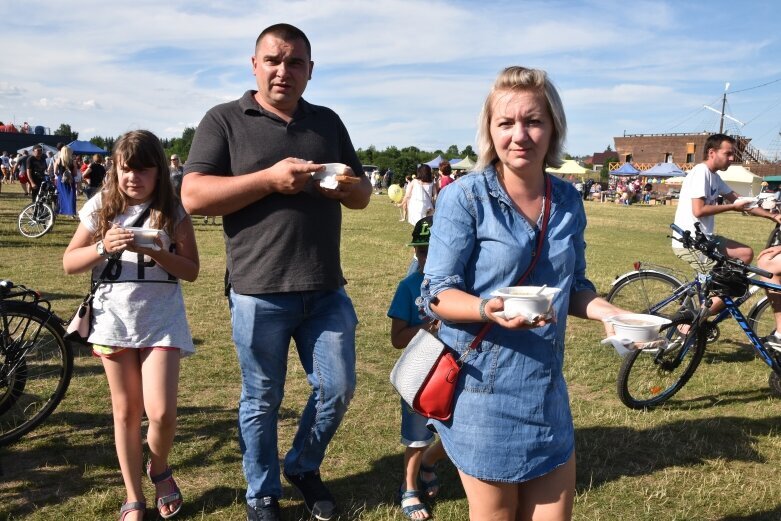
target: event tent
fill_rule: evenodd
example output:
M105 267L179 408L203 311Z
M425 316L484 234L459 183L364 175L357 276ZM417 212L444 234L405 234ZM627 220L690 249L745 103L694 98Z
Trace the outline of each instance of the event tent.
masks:
M581 166L574 160L564 160L562 165L558 168L547 168L546 171L553 174L562 176L567 175L586 175L590 173L589 170Z
M99 154L106 155L109 153L107 151L97 146L90 142L86 141L75 140L71 142L66 145L72 150L74 154Z
M44 156L49 152L55 154L59 151L55 147L42 143L38 143L42 148ZM32 154L32 150L35 145L31 145L17 150L18 153L22 153L26 150L28 154Z
M616 170L610 172L610 175L621 176L635 176L641 173L638 169L635 168L632 164L627 162L621 165L621 167Z
M653 167L642 173L647 176L660 177L664 177L683 176L684 172L674 163L668 163L662 162L657 164Z
M468 157L467 157L457 162L451 162L451 168L459 170L470 170L474 168L475 162Z
M444 159L441 155L438 155L437 157L425 163L425 164L429 166L433 169L438 169L439 165Z
M737 193L741 196L755 196L761 194L761 187L762 177L756 175L746 168L739 164L731 164L727 170L717 172L721 178Z
M680 185L684 182L685 176L676 176L674 177L670 177L665 179L664 182L665 184L676 185Z

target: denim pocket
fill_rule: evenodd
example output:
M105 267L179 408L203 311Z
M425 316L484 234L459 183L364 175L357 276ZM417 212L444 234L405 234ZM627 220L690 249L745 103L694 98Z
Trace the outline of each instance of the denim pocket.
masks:
M500 345L483 341L480 346L469 354L463 364L461 373L463 380L463 387L465 391L470 392L492 394L496 375ZM468 349L468 344L459 347L463 350Z

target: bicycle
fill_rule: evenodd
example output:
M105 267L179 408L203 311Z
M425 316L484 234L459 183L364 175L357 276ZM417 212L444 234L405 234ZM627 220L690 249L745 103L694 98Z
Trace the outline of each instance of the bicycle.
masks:
M769 383L772 393L781 396L781 350L766 347L762 340L775 331L775 322L769 300L765 297L754 305L746 318L738 307L760 288L781 291L781 286L749 277L748 272L768 278L770 273L728 257L718 251L716 243L707 238L697 227L695 239L674 225L670 225L680 236L684 247L697 250L717 263L708 273L700 273L693 281L681 283L669 273L639 269L625 276L614 285L607 299L623 307L630 301L615 298L629 287L633 287L634 303L641 307L624 307L630 310L664 316L671 319L671 323L663 327L659 334L667 340L667 345L660 348L634 350L624 357L617 379L617 392L622 404L634 409L649 409L664 403L679 391L691 378L702 359L708 342L718 339L718 324L731 316L745 333L757 355L771 368ZM713 296L719 296L724 302L726 308L710 320L709 310ZM648 286L661 291L653 297L643 293L648 281L654 282ZM664 283L667 290L666 294L661 293Z
M64 323L51 309L49 301L41 297L37 292L4 279L0 284L0 446L13 443L42 423L56 408L66 393L72 376L74 359L72 346L65 338Z
M35 201L27 205L20 213L18 217L18 228L21 234L26 237L33 238L41 237L53 228L59 206L57 198L57 193L55 185L50 181L49 176L46 176L40 185Z

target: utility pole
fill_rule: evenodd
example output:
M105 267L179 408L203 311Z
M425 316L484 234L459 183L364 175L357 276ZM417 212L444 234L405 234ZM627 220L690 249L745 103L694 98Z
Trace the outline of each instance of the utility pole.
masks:
M727 91L730 85L728 81L725 86L725 88L723 96L721 112L720 125L719 133L723 133L724 124L724 120L726 101L726 99Z

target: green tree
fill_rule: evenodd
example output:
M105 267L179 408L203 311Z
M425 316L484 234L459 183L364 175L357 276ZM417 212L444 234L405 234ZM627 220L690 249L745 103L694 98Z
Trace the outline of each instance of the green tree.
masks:
M473 149L471 145L467 145L462 151L460 155L460 157L468 156L470 158L474 160L478 159L477 158L477 154L473 151Z
M173 154L177 154L180 159L180 163L182 164L187 160L196 129L193 127L186 127L183 132L181 138L171 138L167 147L164 146L165 152L168 157Z
M54 131L54 135L62 136L69 142L78 139L78 132L74 132L69 124L63 123Z
M459 152L458 146L456 145L452 145L446 150L445 154L445 158L449 159L452 158L456 157L460 157Z

